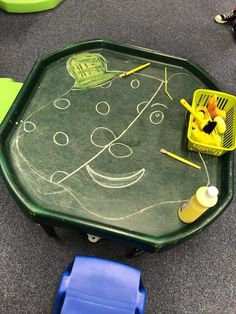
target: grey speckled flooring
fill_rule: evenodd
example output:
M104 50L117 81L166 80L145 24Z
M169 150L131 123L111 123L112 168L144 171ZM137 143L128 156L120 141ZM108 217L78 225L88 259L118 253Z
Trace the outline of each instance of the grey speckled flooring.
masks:
M221 217L206 230L189 241L161 254L146 254L137 259L127 260L124 256L126 247L108 240L103 240L95 245L88 243L87 238L75 231L57 229L62 241L58 242L48 237L39 226L35 225L24 216L13 201L2 180L0 180L0 269L1 276L0 293L0 314L41 314L51 313L56 290L61 273L75 255L90 255L108 258L128 263L142 270L144 284L148 293L146 313L168 314L172 313L183 314L197 313L208 314L236 314L236 242L235 237L236 215L236 204L235 199ZM99 1L66 0L54 10L37 14L21 15L13 15L0 12L0 77L10 77L23 82L36 59L43 54L69 43L98 37L149 48L173 55L191 58L199 64L218 80L224 90L230 93L236 93L236 43L229 25L217 25L213 20L213 15L231 9L233 1L208 0L182 1L159 0Z

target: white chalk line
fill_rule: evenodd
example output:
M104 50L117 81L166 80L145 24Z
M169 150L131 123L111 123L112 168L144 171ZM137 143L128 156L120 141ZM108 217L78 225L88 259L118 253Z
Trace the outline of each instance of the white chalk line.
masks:
M137 89L140 85L140 81L137 79L133 79L135 80L132 80L130 84L133 89Z
M102 88L102 84L103 85L108 83L103 83L92 87L82 88L73 88L72 86L71 91L75 91L87 89L89 88L90 89L94 89L100 87L98 88ZM115 77L111 79L110 80L109 82L111 83L116 80L119 79L119 75L118 77ZM114 71L108 71L111 72L116 72Z
M96 108L95 108L97 113L101 114L102 115L107 115L110 111L110 105L105 101L101 101L96 104ZM106 112L102 112L100 108L100 111L98 107L100 106L103 105L107 106L106 110L107 108L107 111Z
M61 188L65 191L69 193L84 210L97 217L100 218L113 221L123 220L134 216L139 215L151 208L156 207L167 204L182 203L186 202L187 200L188 199L172 201L167 201L153 204L147 207L141 209L133 213L124 216L116 217L109 217L101 215L91 210L84 206L74 194L68 189L64 186L57 183L54 183L50 181L39 173L30 163L21 153L17 142L16 143L17 149L20 155L25 162L34 173L44 180ZM199 154L199 155L204 165L205 170L207 174L207 178L210 178L209 177L209 174L204 160L200 153ZM41 193L44 194L50 194L61 193L58 191L50 193ZM74 209L74 208L70 206L62 205L65 207ZM207 186L208 184L209 186L209 179L208 180Z
M167 109L169 108L164 104L158 103L154 103L156 104L152 104L151 107L160 106L165 107L163 108Z
M186 202L187 200L168 201L150 205L150 206L146 207L134 212L124 216L116 217L109 217L98 214L98 213L91 210L84 206L74 194L69 189L64 186L57 183L54 183L50 181L38 172L38 170L33 167L30 163L21 153L17 141L16 143L17 149L22 159L28 166L31 170L34 173L38 176L45 181L64 189L62 192L66 191L66 192L70 194L75 201L86 211L91 214L99 218L104 219L111 221L117 221L122 220L133 217L134 216L139 215L148 210L154 207L156 207L167 204L177 203ZM74 207L68 206L64 203L63 207L74 209ZM50 193L46 192L48 193L42 193L43 195L46 194L54 194L55 192ZM57 193L59 193L58 190Z
M54 101L54 105L57 109L62 110L63 110L67 109L70 105L71 104L69 100L65 98L60 98L58 99L57 99ZM63 107L59 107L61 106L57 105L57 102L62 102L62 100L65 104L65 102L68 104Z
M152 112L149 117L150 122L155 125L161 124L164 118L164 113L162 111L158 110L157 110L153 112ZM154 103L156 104L152 104L151 107L160 106L164 107L165 109L169 109L168 108L166 105L159 103ZM136 108L136 109L139 114L140 110L139 107L142 105L144 105L148 102L142 102L138 104ZM153 116L154 114L155 118L159 118L159 116L161 117L160 121L156 122L153 121Z
M33 132L36 128L36 127L35 123L34 123L30 121L25 121L23 125L25 126L23 128L26 133L28 133ZM32 127L33 128L28 128L28 126Z
M156 110L150 114L149 119L152 124L156 125L161 124L165 116L163 112L159 110ZM164 107L165 109L169 109L168 108L166 105L159 103L154 103L156 104L152 104L151 107L160 106ZM157 122L153 121L153 117L154 115L155 119L158 119Z
M109 153L116 158L125 158L131 156L133 152L131 148L127 145L122 143L114 143L116 144L111 144L108 149ZM115 140L116 136L114 132L110 129L106 127L98 127L94 129L90 136L90 140L93 145L97 147L103 148L108 144L100 145L94 141L93 137L95 132L101 129L104 130L109 131L109 134L110 132ZM115 155L113 151L112 153L112 147L116 146L114 145L119 145L128 148L129 152L127 155L119 156Z
M167 81L168 81L173 77L177 75L185 75L190 77L196 81L196 82L200 83L201 86L202 84L202 82L189 74L181 72L177 73L175 73L170 76ZM28 117L23 120L20 121L24 122L27 122L28 119L36 113L46 107L50 105L51 103L50 101L49 103L39 108L28 116ZM138 75L142 76L147 77L158 80L159 81L163 83L159 86L161 87L164 82L164 80L148 75L144 74L136 73L136 75ZM57 100L60 99L74 89L72 86L68 91L61 95ZM20 130L21 126L20 126L17 132ZM116 71L109 71L112 72L118 72ZM116 79L118 78L115 78L110 81ZM79 90L77 89L75 89L75 90ZM122 74L122 71L121 72ZM145 111L145 108L144 109Z
M28 116L23 120L20 121L24 122L23 124L31 117L36 113L40 111L46 107L53 104L52 103L53 100L51 101L47 104L42 106L42 107L39 108ZM69 93L72 89L70 88L69 90L62 95L61 94L60 98L64 96ZM17 132L18 135L20 129L21 129L22 124L21 124L18 129Z
M93 145L101 148L103 148L108 144L100 145L94 142L93 137L95 132L96 132L101 129L104 130L110 131L108 132L111 133L114 139L116 139L116 136L114 132L110 129L106 127L98 127L94 129L90 136L90 140Z
M106 88L102 86L108 83L110 83L111 86L113 82L114 81L119 79L123 79L119 77L119 75L116 77L112 78L109 82L103 83L99 85L92 87L89 88L96 88L100 87L101 88ZM150 78L158 81L162 83L164 83L164 80L150 75L138 73L135 73L135 75L137 75ZM73 88L72 86L71 91L85 90L83 89L85 88ZM113 70L115 71L110 71L108 72L112 72L121 73L119 74L126 72L124 71L116 70L118 71ZM186 74L181 72L180 72L179 74ZM191 75L188 76L192 77Z
M63 189L62 193L63 192L66 191L70 194L71 194L69 190L62 185L53 182L49 180L42 175L41 174L37 169L35 169L27 159L27 158L24 157L21 152L18 145L18 142L16 142L17 150L19 154L22 159L27 165L31 170L31 171L43 180L51 184L51 185L55 185L55 186ZM80 201L76 198L78 204L85 210L89 211L91 213ZM51 192L42 193L40 194L46 195L51 194L55 194L55 191ZM65 205L62 206L69 208L73 208ZM56 191L56 192L60 193L57 191ZM74 195L73 198L75 198Z
M59 131L55 133L53 137L53 140L55 144L61 146L65 146L69 144L69 139L68 135L65 132ZM61 139L59 142L56 138L56 137L61 136L62 134L65 140L65 142L61 142Z
M114 143L116 144L111 144L108 149L109 153L114 157L118 159L126 158L130 157L133 153L133 150L127 145L123 143ZM129 153L125 155L119 155L121 156L116 155L113 151L112 153L112 146L114 149L114 146L119 146L117 145L126 147L129 151Z
M53 100L48 103L49 104L44 105L33 112L23 120L20 121L23 122L19 127L16 133L16 139L15 141L18 152L23 160L27 163L28 166L32 169L33 166L30 166L30 164L26 158L24 157L19 148L19 143L18 145L19 139L23 137L24 136L19 134L19 133L21 129L22 125L24 125L24 123L28 121L28 119L32 117L33 115L50 105L51 105ZM40 175L38 171L34 171L36 175L40 176L40 177L49 182L51 182L47 180L47 179ZM70 89L60 96L59 99L67 94L71 91L71 87ZM54 193L53 191L52 193Z
M164 104L159 103L155 103L151 105L151 107L160 106L164 107L164 108L168 109L168 107ZM144 105L148 102L146 101L139 103L136 108L136 109L139 114L140 111L139 107L142 105Z
M94 160L101 154L112 144L123 136L132 126L139 118L141 115L146 109L158 93L161 88L163 84L162 82L154 94L150 99L145 106L135 118L122 133L108 144L105 146L96 154L86 162L72 172L66 177L58 182L59 183L63 182L64 181L82 169Z
M207 178L207 182L206 186L209 186L210 184L210 178L208 170L205 162L200 152L198 152L200 158L203 164L206 174Z
M151 113L149 117L150 122L155 125L161 124L164 118L164 113L161 111L155 111ZM155 119L159 119L158 120L156 123L153 119L153 115Z
M163 83L164 83L164 80L150 75L139 73L135 73L135 75L143 76L146 77L154 79L159 81Z
M87 164L86 169L92 180L101 186L107 188L122 188L130 186L134 184L140 180L144 174L145 173L145 169L143 168L137 171L135 171L131 173L123 174L123 176L121 177L116 177L106 176L99 173L95 171L88 165Z
M194 78L191 74L182 72L177 72L179 73L175 73L168 77L167 83L172 77L173 77L177 75L184 75L189 77L194 80L202 86L203 85L202 82L195 77ZM137 75L146 77L154 79L159 81L165 83L165 80L149 75L140 73L135 73L135 75Z
M39 189L36 190L41 194L46 195L47 195L61 194L61 193L65 192L64 188L63 190L59 190L51 192L43 192Z
M58 170L54 172L51 176L49 180L51 182L55 183L57 182L53 181L53 178L56 174L61 173L65 175L69 174L68 173L64 171Z
M176 203L186 202L187 200L170 201L153 204L147 207L141 209L137 212L124 216L115 218L113 217L108 217L101 215L97 214L97 213L92 211L85 207L73 193L68 189L58 183L53 183L40 174L37 169L34 168L30 163L22 154L19 148L18 143L18 139L22 137L18 134L21 127L22 126L20 126L17 131L16 138L16 143L17 149L19 154L22 159L36 175L40 177L44 180L61 188L72 196L79 205L86 211L95 216L104 219L117 221L115 220L123 220L142 213L151 208L167 204ZM48 106L52 103L51 102L41 107L29 115L24 121L28 120L30 117L39 111ZM208 180L208 185L210 181L209 174L206 165L203 158L199 152L199 154L201 159L202 159L207 176ZM183 73L179 72L181 73L176 73L171 76L168 80L175 75L177 75L181 74L190 76L193 79L197 80L190 75ZM151 77L154 79L158 80L162 82L161 87L164 82L164 81L155 77ZM62 97L74 89L72 88L65 93L60 97ZM136 76L137 75L148 76L143 74L136 73ZM65 206L63 207L75 209L72 207L68 206L64 205ZM100 152L104 151L108 146L108 144L105 148ZM144 111L146 107L141 111L142 112ZM199 82L202 84L201 80Z
M70 174L66 177L58 182L59 183L63 182L65 180L82 169L88 164L98 157L101 154L114 142L123 136L136 121L140 116L146 109L158 93L164 83L163 79L162 82L157 90L151 98L140 112L136 117L124 131L116 138L107 145L103 147L100 151L89 160L82 165L76 169ZM173 77L180 74L188 76L194 79L192 76L186 73L183 73L179 72L181 73L176 73L171 75L168 80L168 81Z
M111 87L112 83L111 80L110 82L102 84L101 86L100 84L100 87L106 89Z
M195 77L194 77L191 75L187 73L181 72L177 72L179 73L175 73L170 76L167 81L168 83L169 81L169 80L175 76L180 75L184 75L189 77L194 80L199 84L202 86L203 86L202 82Z
M144 107L147 102L148 101L146 101L139 103L136 107L137 112L140 113L141 110L139 108L142 104Z
M136 212L124 216L116 217L110 217L104 216L90 210L82 204L76 196L68 189L64 186L57 183L54 183L50 181L39 173L21 153L17 142L16 143L17 149L21 157L33 172L41 178L46 181L57 186L62 188L65 191L69 193L74 199L84 210L97 217L100 218L112 221L124 220L125 219L130 218L134 216L139 215L151 208L156 207L167 204L178 203L183 203L187 201L187 199L174 201L168 201L157 203L141 209ZM204 160L200 153L199 154L205 166L205 169L207 173L207 176L209 176ZM74 209L73 207L65 205L63 205L64 207ZM51 192L53 193L41 193L44 194L53 194L56 192Z

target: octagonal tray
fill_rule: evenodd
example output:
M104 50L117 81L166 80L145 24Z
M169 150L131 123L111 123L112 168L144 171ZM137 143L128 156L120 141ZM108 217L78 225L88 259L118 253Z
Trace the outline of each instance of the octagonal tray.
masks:
M37 61L2 124L0 130L0 161L2 173L15 199L27 215L37 223L55 226L70 226L98 236L104 236L123 241L142 249L152 251L188 238L213 222L227 206L233 197L233 153L228 153L219 158L188 151L186 147L186 126L188 118L185 111L179 104L179 99L184 98L191 103L193 93L197 88L220 89L214 79L202 69L191 61L163 54L150 50L102 40L93 40L67 46L41 58ZM217 186L220 192L218 204L190 226L178 220L177 209L195 193L198 187L210 184ZM200 171L161 154L162 147L201 165ZM121 73L148 62L152 64L145 69L126 77L120 77Z

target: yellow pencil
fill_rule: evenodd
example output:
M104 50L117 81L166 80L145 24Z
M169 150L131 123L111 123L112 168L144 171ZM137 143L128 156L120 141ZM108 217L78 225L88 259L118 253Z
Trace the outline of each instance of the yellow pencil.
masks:
M187 160L186 159L179 156L173 153L169 152L164 149L161 149L160 152L169 156L181 162L193 167L197 169L201 169L202 168L198 165Z
M125 77L136 72L141 70L145 68L151 64L150 62L145 64L144 64L134 68L129 71L121 73L120 76L121 77Z

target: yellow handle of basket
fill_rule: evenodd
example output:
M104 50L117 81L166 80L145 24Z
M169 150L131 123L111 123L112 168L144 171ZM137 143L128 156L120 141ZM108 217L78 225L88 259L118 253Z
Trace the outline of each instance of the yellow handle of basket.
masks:
M189 104L185 99L181 99L180 102L181 105L186 109L200 122L202 122L202 121L197 114L192 108Z

